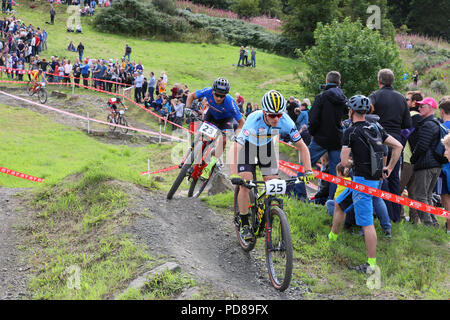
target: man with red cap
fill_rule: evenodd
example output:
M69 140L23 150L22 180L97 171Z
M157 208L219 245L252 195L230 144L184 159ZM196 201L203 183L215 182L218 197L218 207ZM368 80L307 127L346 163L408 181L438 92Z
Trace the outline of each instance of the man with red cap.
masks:
M434 157L434 149L440 138L440 130L439 125L434 115L437 110L437 103L432 97L428 97L415 103L419 108L419 112L422 118L417 124L415 130L408 139L411 145L412 154L410 161L414 166L414 170L415 182L414 199L426 204L432 205L432 194L441 170L441 163ZM439 225L435 216L429 213L422 211L418 212L421 221L424 225L438 227Z

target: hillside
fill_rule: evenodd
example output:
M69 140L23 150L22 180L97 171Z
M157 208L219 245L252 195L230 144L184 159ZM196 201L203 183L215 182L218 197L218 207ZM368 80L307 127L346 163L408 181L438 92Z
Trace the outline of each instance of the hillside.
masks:
M231 192L212 196L205 194L199 199L187 199L185 182L172 202L166 201L165 196L179 170L149 177L140 175L150 162L152 171L174 165L171 159L173 148L181 145L167 141L160 144L137 133L109 134L106 126L94 125L88 135L85 122L64 116L0 93L0 108L3 121L0 136L6 143L0 145L1 166L42 177L46 181L40 184L0 173L0 269L6 276L0 284L0 299L175 299L302 300L306 299L365 300L416 300L424 299L449 300L448 237L443 231L403 223L393 225L393 239L383 238L378 220L375 224L379 237L378 263L382 271L377 288L370 285L374 278L348 270L348 265L365 261L364 243L357 228L343 231L338 243L332 245L325 239L332 220L323 206L304 204L286 197L285 203L294 242L294 271L291 286L284 294L275 291L268 280L264 257L264 241L258 241L257 250L245 254L238 245L234 231L232 212L233 196ZM48 48L40 57L54 56L75 58L76 54L65 50L69 41L85 43L85 56L101 58L120 58L127 42L133 49L132 60L143 62L146 73L153 69L157 75L164 70L169 74L169 87L176 82L187 83L192 90L209 85L219 74L230 78L233 92L238 91L249 101L256 101L268 89L277 88L287 96L292 94L302 98L300 88L293 72L304 70L305 66L296 60L258 52L256 69L236 68L238 48L222 44L216 45L155 41L98 33L87 23L83 23L84 34L78 36L64 31L68 14L58 5L55 25L47 25L47 5L40 2L35 9L29 9L29 1L24 1L17 14L27 23L45 27L50 33ZM49 86L49 93L57 90L67 93L67 98L50 97L46 105L105 121L107 95L82 89L74 90ZM178 263L180 271L174 274L166 272L153 281L148 281L142 290L125 291L133 280L167 261ZM131 126L142 129L158 129L155 118L130 103L127 117ZM22 85L2 85L0 90L37 102L36 97L28 97ZM72 267L79 267L80 286L71 287Z

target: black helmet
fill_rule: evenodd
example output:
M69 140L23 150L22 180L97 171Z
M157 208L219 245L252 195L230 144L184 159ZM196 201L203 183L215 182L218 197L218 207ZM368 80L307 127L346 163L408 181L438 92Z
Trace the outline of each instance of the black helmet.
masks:
M363 95L355 95L350 98L347 103L348 107L355 111L366 111L366 112L370 111L370 99Z
M219 78L215 80L212 86L213 90L218 93L223 94L228 94L230 90L230 85L227 79L223 78Z

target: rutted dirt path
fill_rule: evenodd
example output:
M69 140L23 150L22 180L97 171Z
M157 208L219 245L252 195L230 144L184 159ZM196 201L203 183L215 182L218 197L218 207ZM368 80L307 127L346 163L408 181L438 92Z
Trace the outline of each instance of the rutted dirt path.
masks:
M182 271L191 275L195 278L203 297L210 299L303 299L303 294L309 289L300 283L291 282L291 287L283 293L278 292L270 285L265 265L265 259L262 251L246 253L241 250L237 241L231 215L220 214L213 211L199 199L189 199L178 192L172 201L166 201L165 194L150 192L146 189L130 184L127 188L135 200L133 211L142 215L123 231L131 234L138 241L149 247L150 254L164 256L180 265ZM17 235L13 227L20 217L17 213L22 206L13 195L19 190L4 188L0 188L0 299L18 299L27 298L26 290L27 268L18 258ZM80 127L80 122L69 117L55 114L18 100L2 96L1 103L8 105L24 107L44 114L55 121L70 126ZM47 104L58 107L58 100L50 98Z

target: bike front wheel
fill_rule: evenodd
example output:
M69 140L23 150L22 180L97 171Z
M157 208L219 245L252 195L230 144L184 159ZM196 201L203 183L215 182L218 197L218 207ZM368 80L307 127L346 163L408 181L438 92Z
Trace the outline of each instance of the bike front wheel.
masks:
M47 92L45 88L40 88L38 92L38 97L39 101L43 104L46 103L47 99Z
M265 230L268 234L266 238L266 259L268 271L271 283L277 290L282 291L286 290L289 286L291 280L293 265L293 253L292 242L289 224L285 212L278 207L274 206L270 208L269 217L271 226L270 230Z

